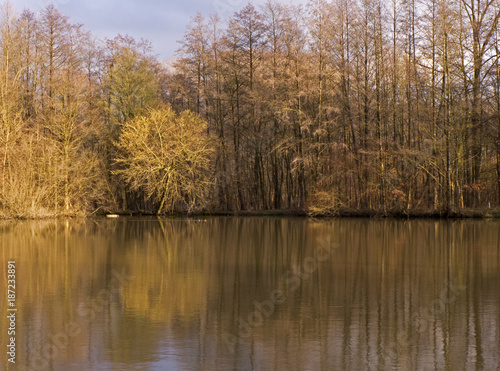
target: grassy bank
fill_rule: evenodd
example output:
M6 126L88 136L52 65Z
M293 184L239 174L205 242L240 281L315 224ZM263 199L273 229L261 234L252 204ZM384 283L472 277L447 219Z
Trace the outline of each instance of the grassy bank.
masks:
M323 213L311 213L305 210L295 209L250 210L230 211L205 211L188 213L182 212L163 213L159 216L184 217L234 216L251 217L287 217L340 218L453 218L496 218L500 219L500 208L480 208L472 209L468 209L454 210L449 212L434 210L416 210L412 211L396 210L387 210L387 211L372 209L354 210L356 209L340 209ZM8 213L0 211L0 219L18 219L22 220L37 219L45 219L63 217L103 217L110 214L115 214L119 216L157 216L157 214L138 211L124 211L108 212L100 211L89 213L78 212L62 213L47 212L43 211L17 214L12 212Z
M217 216L249 216L267 217L271 216L282 217L312 217L316 218L345 217L354 218L352 217L369 218L500 218L500 208L490 209L465 209L448 212L432 210L409 211L393 210L384 211L372 209L357 210L351 209L340 209L334 212L311 214L305 210L295 209L252 210L230 211L208 211L189 213L177 212L160 214L160 216L198 217ZM146 213L142 212L117 212L116 214L123 216L156 216L157 214ZM104 216L105 214L94 214Z

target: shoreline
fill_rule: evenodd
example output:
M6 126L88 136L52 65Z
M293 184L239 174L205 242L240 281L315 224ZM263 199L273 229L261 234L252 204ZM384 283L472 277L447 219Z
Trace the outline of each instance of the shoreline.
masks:
M500 219L500 208L496 208L486 209L479 208L475 209L470 209L456 210L449 212L434 210L419 210L407 212L398 210L392 210L384 211L369 209L363 210L345 209L341 209L334 212L311 214L305 210L291 209L255 210L231 211L204 211L188 213L186 212L177 212L157 214L140 211L130 211L96 212L85 214L79 212L74 214L70 213L36 216L28 216L24 215L14 216L0 215L0 220L38 220L60 218L86 218L105 217L108 215L113 215L117 218L122 217L185 217L192 218L221 216L236 217L287 217L310 218L324 219L333 218L368 218L383 219L387 218L394 219Z

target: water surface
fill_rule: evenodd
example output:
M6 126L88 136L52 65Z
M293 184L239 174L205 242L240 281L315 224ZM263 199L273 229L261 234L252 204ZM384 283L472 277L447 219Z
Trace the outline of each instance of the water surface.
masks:
M373 220L363 219L319 220L295 218L254 218L218 217L205 220L157 218L133 218L15 222L1 222L0 229L2 287L6 287L6 261L16 260L17 300L16 366L12 367L2 356L0 367L9 370L371 370L500 370L500 223L496 221ZM7 344L7 317L2 315L0 321L2 348ZM2 314L8 313L5 294L0 301Z

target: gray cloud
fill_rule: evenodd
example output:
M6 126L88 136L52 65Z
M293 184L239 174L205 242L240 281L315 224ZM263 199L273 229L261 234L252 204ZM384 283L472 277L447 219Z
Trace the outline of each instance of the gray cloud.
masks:
M100 38L112 38L118 34L127 34L138 39L145 38L152 42L155 52L162 58L170 58L179 47L178 41L183 37L184 31L191 18L198 12L207 16L216 12L224 17L228 17L245 6L249 0L180 0L175 1L155 0L17 0L13 0L14 7L19 11L28 8L36 13L52 2L62 13L68 16L73 23L81 23ZM267 0L251 0L255 6L265 3Z

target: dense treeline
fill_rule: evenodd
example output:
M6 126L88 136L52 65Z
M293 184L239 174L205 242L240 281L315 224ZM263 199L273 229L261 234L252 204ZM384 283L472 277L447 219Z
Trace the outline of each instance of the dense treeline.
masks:
M500 204L500 64L499 0L357 0L315 1L301 7L269 2L258 10L250 4L226 21L197 14L187 28L175 62L167 66L158 62L148 43L121 36L101 42L79 26L72 24L51 5L36 15L26 10L19 15L4 4L1 25L1 128L2 181L0 204L4 214L30 215L35 211L47 213L104 210L133 210L155 212L198 209L223 210L301 209L313 214L352 209L405 212L431 211L450 212L465 208L494 206Z
M190 109L203 114L220 143L216 164L217 206L224 209L309 208L313 213L343 208L411 211L420 209L444 211L499 203L500 170L499 29L500 2L469 0L456 1L436 0L414 1L336 0L331 2L312 1L305 7L268 3L258 11L249 5L224 24L216 17L205 19L199 14L187 29L176 70L170 82L170 101L174 107Z
M149 43L124 36L104 41L98 40L80 26L72 23L51 5L37 14L26 10L17 15L8 2L2 6L1 23L1 128L1 169L0 210L4 216L35 216L71 214L104 210L154 210L160 201L174 207L183 207L191 200L172 192L166 169L150 167L151 162L140 157L144 150L136 147L139 152L133 154L136 168L122 158L131 145L131 132L140 120L149 122L151 140L146 144L154 146L158 137L152 131L156 124L155 115L167 111L169 120L182 123L185 113L178 118L165 106L163 69L153 54ZM138 180L133 173L140 164L148 167ZM202 119L192 118L189 128L205 125ZM151 188L163 187L159 197ZM136 142L145 138L136 133ZM191 170L192 164L186 164L183 169ZM168 141L169 133L158 133L164 136Z

